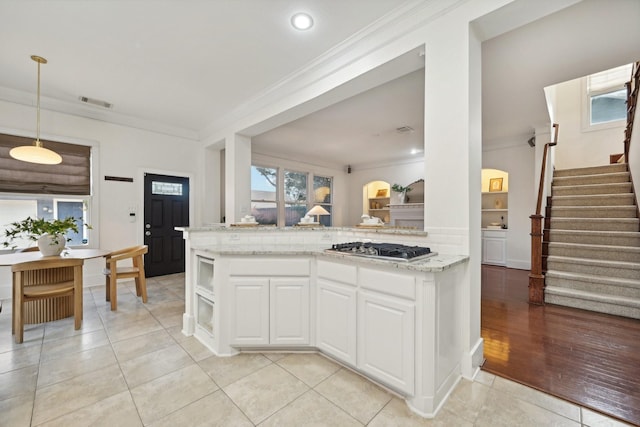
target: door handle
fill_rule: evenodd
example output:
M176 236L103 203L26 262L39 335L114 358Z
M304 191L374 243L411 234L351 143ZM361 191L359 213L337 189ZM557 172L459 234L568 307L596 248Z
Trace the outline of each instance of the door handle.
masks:
M146 236L150 236L151 234L151 232L150 231L146 231L145 234Z
M145 224L145 228L149 229L150 227L151 229L151 224L147 224L149 223Z

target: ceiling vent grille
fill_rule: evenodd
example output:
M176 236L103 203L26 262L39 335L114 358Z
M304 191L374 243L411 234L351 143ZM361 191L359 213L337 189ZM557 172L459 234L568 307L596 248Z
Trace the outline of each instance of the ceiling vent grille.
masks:
M408 126L404 126L396 128L396 132L399 133L410 133L414 131L414 130L412 127Z
M81 96L80 95L79 100L85 103L97 106L108 109L112 109L114 105L105 101L86 97Z

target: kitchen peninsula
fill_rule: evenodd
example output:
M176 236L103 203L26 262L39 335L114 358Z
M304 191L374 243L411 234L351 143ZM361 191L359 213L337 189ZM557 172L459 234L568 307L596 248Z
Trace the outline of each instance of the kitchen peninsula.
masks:
M404 396L412 410L426 417L433 417L461 376L463 328L462 283L467 267L467 256L438 254L414 261L383 259L326 250L334 245L354 241L372 241L424 247L428 242L427 232L403 229L307 228L252 227L248 228L204 227L182 229L186 243L185 311L183 321L183 334L193 335L219 356L232 356L246 350L317 351Z

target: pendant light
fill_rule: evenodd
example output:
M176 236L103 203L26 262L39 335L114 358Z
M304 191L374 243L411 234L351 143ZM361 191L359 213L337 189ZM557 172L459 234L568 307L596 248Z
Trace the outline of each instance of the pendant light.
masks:
M44 147L42 143L39 139L40 133L40 64L47 64L47 59L32 54L31 59L38 63L38 75L37 98L37 137L33 145L18 146L10 150L10 156L18 160L33 163L52 165L62 163L62 157L57 153Z

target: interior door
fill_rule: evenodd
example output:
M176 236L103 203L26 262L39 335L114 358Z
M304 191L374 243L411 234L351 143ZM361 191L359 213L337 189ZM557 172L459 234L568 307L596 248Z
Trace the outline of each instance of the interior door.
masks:
M189 178L145 173L144 184L144 243L148 246L149 250L145 257L145 272L148 277L177 273L185 271L185 247L182 232L176 231L175 226L189 226Z

